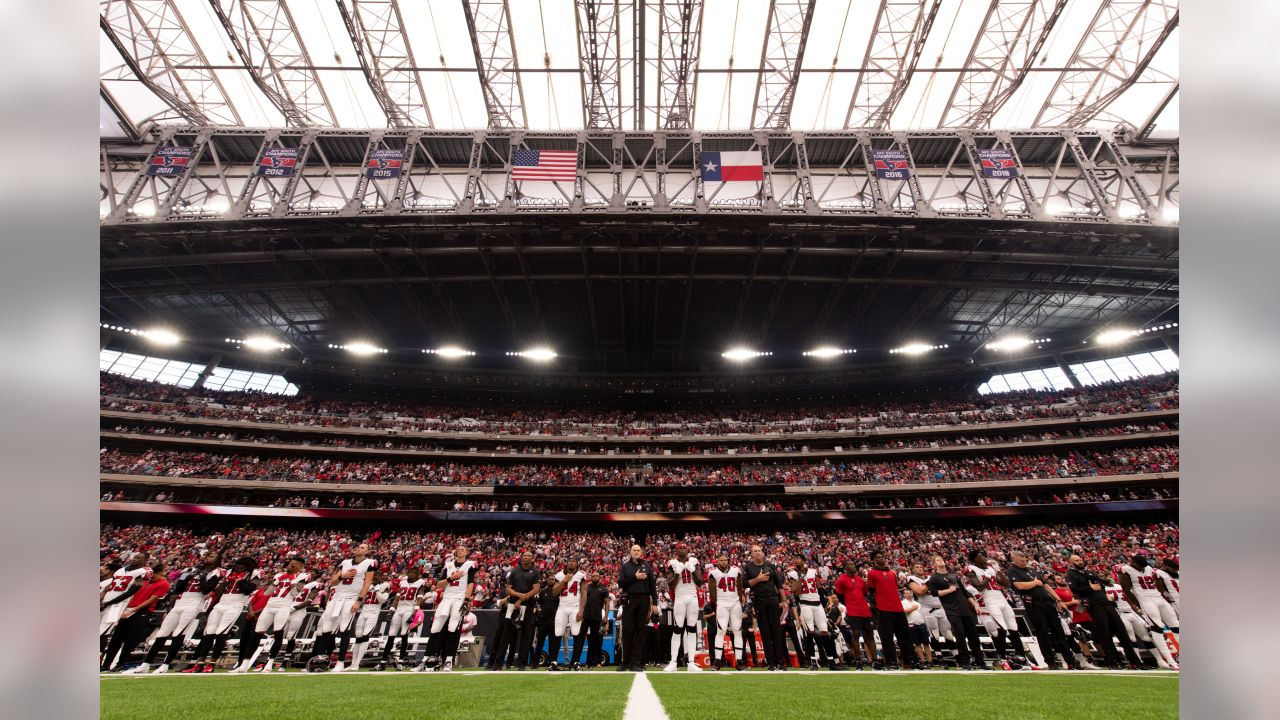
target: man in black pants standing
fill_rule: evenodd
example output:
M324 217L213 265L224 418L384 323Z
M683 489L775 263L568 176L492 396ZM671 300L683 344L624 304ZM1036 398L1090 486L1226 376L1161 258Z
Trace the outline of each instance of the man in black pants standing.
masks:
M958 576L950 571L942 557L936 556L931 559L934 572L928 579L926 586L930 594L939 599L947 619L956 638L957 662L959 668L989 669L986 664L977 629L976 605Z
M621 566L618 584L624 604L621 616L621 629L623 658L618 665L619 671L627 669L637 672L643 672L645 630L649 619L657 614L657 596L654 567L643 556L642 548L637 544L630 548L630 558Z
M914 646L910 636L909 625L902 605L897 573L888 566L887 556L882 550L872 554L872 568L867 573L867 581L875 595L875 607L879 616L880 639L886 668L896 667L900 656L902 666L914 669L921 668L912 650Z
M604 604L608 596L608 588L602 583L599 571L593 571L590 576L590 580L585 590L585 598L577 614L577 621L582 623L580 631L574 639L573 650L570 667L574 670L580 669L579 661L585 637L587 644L587 652L586 659L588 667L593 667L599 664L602 644L601 626Z
M1069 557L1070 568L1066 577L1072 593L1085 603L1091 622L1090 630L1094 643L1103 654L1106 664L1112 669L1122 669L1112 636L1120 638L1128 664L1134 668L1140 668L1142 664L1134 646L1128 637L1127 630L1118 613L1115 603L1108 598L1105 588L1109 583L1091 571L1087 570L1083 558L1074 554Z
M493 669L501 669L509 650L514 650L516 669L524 671L529 654L534 623L534 613L530 603L541 590L540 573L533 565L532 552L526 551L521 556L519 564L508 573L505 588L508 601L502 621L503 625L501 636L495 649L496 664Z
M783 671L788 663L782 620L786 607L781 598L782 578L776 567L765 559L762 546L753 544L750 551L750 559L743 565L742 576L746 578L761 635L766 661L771 671Z
M1026 616L1036 638L1045 662L1052 669L1058 665L1055 651L1061 654L1069 669L1080 669L1074 656L1067 644L1058 613L1065 609L1065 605L1048 589L1039 574L1029 568L1028 557L1022 551L1014 550L1009 553L1013 565L1007 571L1007 575L1022 598L1026 609Z

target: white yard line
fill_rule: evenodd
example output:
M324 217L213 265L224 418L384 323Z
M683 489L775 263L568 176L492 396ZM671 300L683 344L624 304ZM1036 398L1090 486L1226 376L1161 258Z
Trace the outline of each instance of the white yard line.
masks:
M623 720L669 720L660 700L647 677L647 673L636 673L628 698Z
M1080 671L1058 670L1002 672L986 671L952 670L835 672L824 671L794 670L781 673L757 672L705 672L702 677L768 678L801 675L824 675L833 677L870 678L879 676L978 675L993 677L1014 677L1032 675L1057 675L1083 677L1116 676L1162 678L1177 677L1179 673L1172 671ZM133 680L160 677L218 678L281 677L311 678L336 677L386 678L412 676L426 680L433 677L464 676L530 676L541 675L547 677L617 677L617 672L545 673L529 672L528 673L473 671L455 671L449 674L435 673L414 674L389 672L385 673L366 672L354 673L319 673L293 672L264 674L260 673L233 674L229 673L200 673L188 674L172 672L157 676L149 674L137 675L123 675L116 673L99 673L102 679ZM646 673L637 673L640 678Z

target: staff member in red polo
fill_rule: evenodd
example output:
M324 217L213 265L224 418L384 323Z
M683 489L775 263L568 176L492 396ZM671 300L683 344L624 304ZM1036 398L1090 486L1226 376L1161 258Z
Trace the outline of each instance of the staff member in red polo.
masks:
M889 568L886 554L882 551L876 551L872 556L872 568L867 573L867 580L875 594L875 602L879 617L879 628L885 666L891 669L897 667L899 662L898 649L901 648L901 666L919 670L919 665L914 656L913 645L910 635L909 624L900 599L900 591L896 572Z
M115 661L118 655L121 663L127 659L134 649L145 640L150 631L150 622L153 610L157 602L169 592L170 584L164 572L165 568L161 561L152 567L151 575L130 598L111 637L101 670L105 672L118 669L118 665Z
M835 590L840 596L845 607L845 622L852 632L851 650L855 659L854 667L860 671L865 665L858 651L858 638L862 637L862 644L866 658L866 665L874 667L876 662L876 645L871 610L866 598L867 588L866 582L861 575L858 564L851 560L845 560L844 570L835 583Z

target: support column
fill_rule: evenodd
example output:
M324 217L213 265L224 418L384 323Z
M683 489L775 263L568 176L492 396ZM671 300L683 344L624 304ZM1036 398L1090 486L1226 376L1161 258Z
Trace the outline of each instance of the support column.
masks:
M191 389L196 390L202 389L207 379L218 366L223 356L219 353L211 357L193 385Z
M1084 387L1080 380L1071 370L1069 365L1061 354L1055 354L1053 357L1058 366L1067 377L1074 388L1078 390Z
M110 335L106 332L100 332L100 352L107 349L110 342Z
M1177 335L1171 334L1169 335L1165 335L1161 338L1167 348L1180 358L1179 342Z

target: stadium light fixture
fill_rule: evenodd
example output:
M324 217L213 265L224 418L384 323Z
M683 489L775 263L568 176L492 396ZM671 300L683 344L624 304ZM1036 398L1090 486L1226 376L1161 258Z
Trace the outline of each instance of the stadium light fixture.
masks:
M158 345L167 346L175 345L179 343L181 339L177 334L169 330L161 328L155 328L143 331L139 334L151 342Z
M456 359L475 355L475 352L471 351L455 346L443 346L443 347L432 349L424 349L422 352L426 354L433 354L448 359Z
M934 345L930 345L923 343L909 343L909 344L890 350L890 354L903 354L915 356L922 355L937 349L945 349L950 346L946 344Z
M1107 331L1100 334L1096 337L1096 342L1103 345L1113 345L1123 343L1138 333L1136 331L1127 329L1116 329Z
M352 343L341 345L330 344L328 348L335 349L342 349L358 356L368 356L376 354L384 354L389 351L386 349L375 346L370 343L362 341L357 341Z
M994 341L987 344L986 348L990 350L1015 352L1026 348L1032 345L1041 345L1051 342L1048 338L1032 339L1019 336L1013 336Z
M508 356L522 357L535 362L549 362L557 357L557 353L552 349L545 347L535 347L520 351L507 352Z
M242 340L228 339L228 342L232 342L250 350L261 351L283 350L288 348L289 345L277 341L269 337L263 336L253 336Z
M771 352L763 352L744 347L734 347L722 353L722 357L734 362L743 362L758 357L771 355Z
M821 346L810 350L803 352L803 356L814 357L822 359L830 359L842 355L856 353L856 349L847 349L830 346Z

